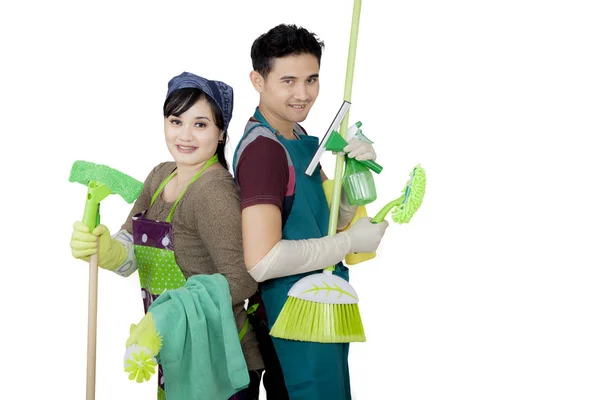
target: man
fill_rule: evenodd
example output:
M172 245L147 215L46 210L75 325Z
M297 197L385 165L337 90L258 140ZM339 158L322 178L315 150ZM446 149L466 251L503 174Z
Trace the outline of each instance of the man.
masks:
M312 176L307 176L304 171L318 148L319 138L308 135L298 123L305 120L319 93L319 71L323 43L305 29L290 25L279 25L256 39L251 50L253 70L250 74L251 83L260 95L260 101L254 115L249 121L234 156L234 173L241 192L243 244L246 267L259 284L258 315L263 315L263 327L257 329L266 366L264 383L269 399L284 400L339 400L351 398L348 368L348 343L327 344L286 340L270 337L268 333L286 301L288 290L300 279L332 265L336 265L334 274L348 280L348 270L341 262L349 252L366 253L376 251L388 223L372 224L369 218L363 218L343 232L328 236L329 209L322 184L327 178L319 166ZM376 155L370 144L353 139L344 150L351 157L374 160ZM338 229L346 228L357 210L342 196L338 220Z

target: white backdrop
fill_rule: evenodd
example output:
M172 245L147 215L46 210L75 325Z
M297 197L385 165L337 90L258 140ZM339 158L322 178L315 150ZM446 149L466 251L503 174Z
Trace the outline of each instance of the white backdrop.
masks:
M359 295L368 342L351 346L350 364L354 399L600 399L599 238L598 146L600 97L599 12L594 1L363 1L350 121L362 120L366 136L373 138L384 172L376 178L379 198L367 208L372 215L400 192L414 164L421 163L428 173L427 193L421 209L408 225L390 225L375 260L353 267L352 282ZM314 135L322 136L342 101L352 1L174 1L158 3L146 1L65 2L67 1L3 2L0 11L2 145L0 157L3 172L2 287L1 295L2 399L41 399L47 396L78 400L85 397L87 302L87 264L70 257L71 224L82 216L86 187L68 181L71 165L78 159L104 164L143 180L154 165L170 158L163 141L161 109L169 78L185 70L230 83L236 90L228 158L259 98L249 82L251 44L256 37L280 22L299 24L318 34L326 42L321 71L321 94L304 126ZM153 399L156 383L137 384L129 381L121 366L129 326L143 315L136 274L127 280L100 270L98 330L97 399ZM116 195L103 202L102 221L115 233L131 207ZM324 169L333 176L333 156L325 156Z

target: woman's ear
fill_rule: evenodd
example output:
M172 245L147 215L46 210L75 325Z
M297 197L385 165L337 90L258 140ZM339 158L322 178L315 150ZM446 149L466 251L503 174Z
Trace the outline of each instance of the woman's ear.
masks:
M264 79L261 74L254 70L252 71L251 71L249 76L252 84L258 93L262 93L264 89Z

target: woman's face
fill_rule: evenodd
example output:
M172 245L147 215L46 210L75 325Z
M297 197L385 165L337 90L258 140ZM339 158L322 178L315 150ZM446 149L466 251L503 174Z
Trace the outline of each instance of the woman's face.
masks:
M164 125L165 137L168 148L175 161L179 165L194 166L202 164L212 157L215 153L219 142L222 138L222 133L217 126L209 104L205 99L200 99L191 107L185 112L178 117L172 115L164 119Z

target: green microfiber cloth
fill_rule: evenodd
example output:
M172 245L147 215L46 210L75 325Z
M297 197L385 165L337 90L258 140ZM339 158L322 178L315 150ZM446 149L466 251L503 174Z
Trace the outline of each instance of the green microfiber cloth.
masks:
M105 165L97 164L81 160L78 160L73 164L69 179L70 182L77 182L87 186L91 181L96 181L108 187L112 193L120 194L128 203L133 203L139 196L143 188L143 183L119 171Z
M227 399L237 392L247 387L250 381L235 322L228 283L224 276L220 274L196 275L189 278L183 287L165 292L154 301L149 309L153 316L157 331L162 337L163 344L158 357L163 370L166 398L170 400L212 400Z

